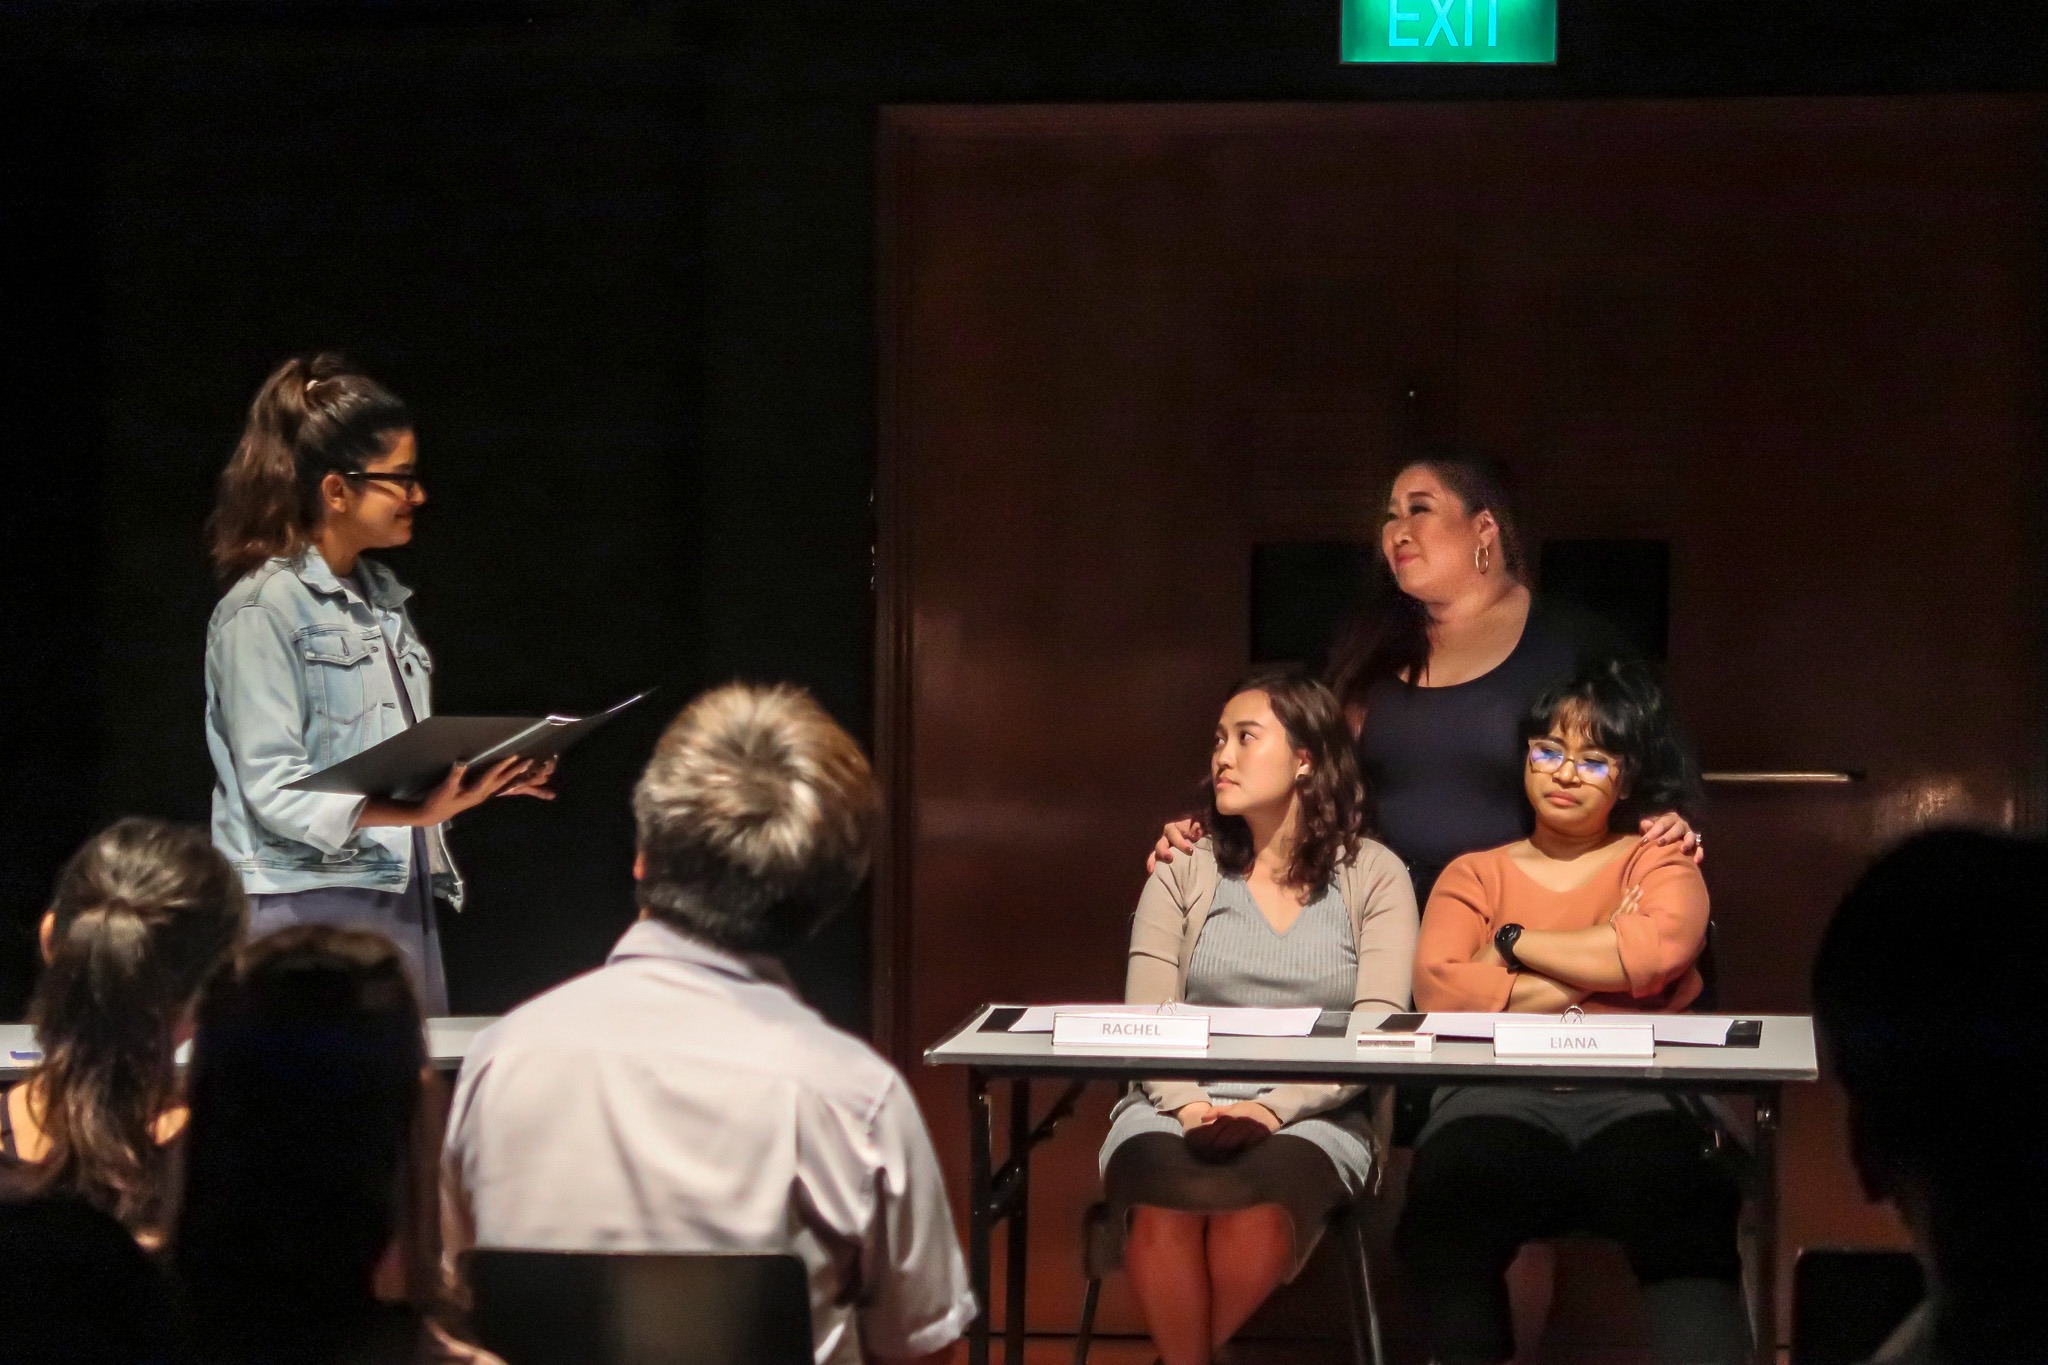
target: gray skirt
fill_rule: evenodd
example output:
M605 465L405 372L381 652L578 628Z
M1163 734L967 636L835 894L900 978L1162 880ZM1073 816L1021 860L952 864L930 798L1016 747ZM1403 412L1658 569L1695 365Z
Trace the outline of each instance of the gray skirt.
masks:
M401 952L424 1013L430 1017L448 1014L448 998L434 903L430 893L425 858L417 857L409 885L400 893L349 887L327 887L298 892L249 895L251 939L294 925L319 924L373 931L390 939Z
M1270 1204L1280 1206L1289 1217L1294 1255L1286 1279L1294 1279L1318 1243L1329 1215L1342 1205L1357 1201L1370 1192L1373 1169L1371 1091L1336 1109L1286 1124L1274 1135L1221 1163L1197 1157L1188 1148L1179 1119L1159 1112L1141 1090L1134 1089L1117 1104L1099 1162L1110 1216L1111 1264L1120 1265L1132 1207L1140 1205L1194 1213L1224 1213ZM1253 1097L1260 1087L1244 1086L1250 1095L1223 1094L1234 1087L1211 1088L1219 1102Z

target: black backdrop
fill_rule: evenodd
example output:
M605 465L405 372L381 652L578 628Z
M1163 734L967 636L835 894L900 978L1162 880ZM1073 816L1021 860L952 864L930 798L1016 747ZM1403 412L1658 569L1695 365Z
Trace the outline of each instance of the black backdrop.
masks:
M1461 98L2034 89L2048 70L2048 17L2036 0L1822 0L1772 5L1710 0L1562 0L1556 70L1361 69L1335 62L1338 0L750 0L716 4L321 0L0 1L0 539L8 617L0 794L0 1017L16 1015L32 975L31 926L58 860L95 825L126 811L204 819L210 775L199 724L202 628L213 596L198 530L247 399L270 365L294 349L339 345L388 379L417 409L430 497L417 546L393 556L438 659L437 704L447 710L589 707L659 681L664 701L574 757L557 804L510 803L465 818L455 836L475 903L448 931L456 1008L493 1012L597 960L629 916L627 789L657 726L696 685L733 676L796 679L863 734L869 711L874 377L874 110L883 103L1065 100ZM832 1016L857 1028L866 1016L866 931L854 914L801 957L798 980Z

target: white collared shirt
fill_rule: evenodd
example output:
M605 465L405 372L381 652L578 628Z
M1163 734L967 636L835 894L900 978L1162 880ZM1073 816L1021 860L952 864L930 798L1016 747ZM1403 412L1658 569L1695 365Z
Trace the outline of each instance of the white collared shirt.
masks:
M627 1252L786 1252L802 1256L810 1270L814 1345L819 1365L858 1365L863 1353L906 1358L936 1351L964 1334L976 1308L929 1136L903 1077L866 1044L830 1025L754 965L646 918L625 933L605 965L531 1001L479 1035L462 1069L452 1105L443 1160L450 1261L468 1246Z

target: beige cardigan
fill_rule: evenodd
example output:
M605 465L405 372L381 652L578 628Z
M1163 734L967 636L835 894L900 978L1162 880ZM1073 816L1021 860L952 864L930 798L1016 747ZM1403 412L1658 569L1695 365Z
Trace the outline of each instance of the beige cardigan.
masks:
M1382 844L1364 839L1354 859L1336 869L1337 888L1352 922L1358 962L1353 1008L1369 1005L1395 1012L1409 1008L1418 919L1411 879L1402 861ZM1157 864L1142 893L1134 917L1127 965L1126 1002L1154 1004L1184 999L1189 961L1222 876L1209 840L1203 839L1194 851ZM1260 1099L1284 1123L1337 1107L1360 1093L1360 1086L1285 1084L1274 1088ZM1157 1109L1166 1113L1208 1097L1202 1086L1185 1080L1154 1080L1142 1084Z

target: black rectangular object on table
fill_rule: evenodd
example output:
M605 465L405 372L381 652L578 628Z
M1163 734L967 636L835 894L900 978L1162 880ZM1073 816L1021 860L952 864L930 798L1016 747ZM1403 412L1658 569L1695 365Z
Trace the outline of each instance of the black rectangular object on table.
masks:
M538 761L558 756L607 721L651 694L642 693L593 716L503 717L431 716L371 748L285 786L285 790L321 792L401 800L415 799L436 787L458 761L482 768L512 757Z

